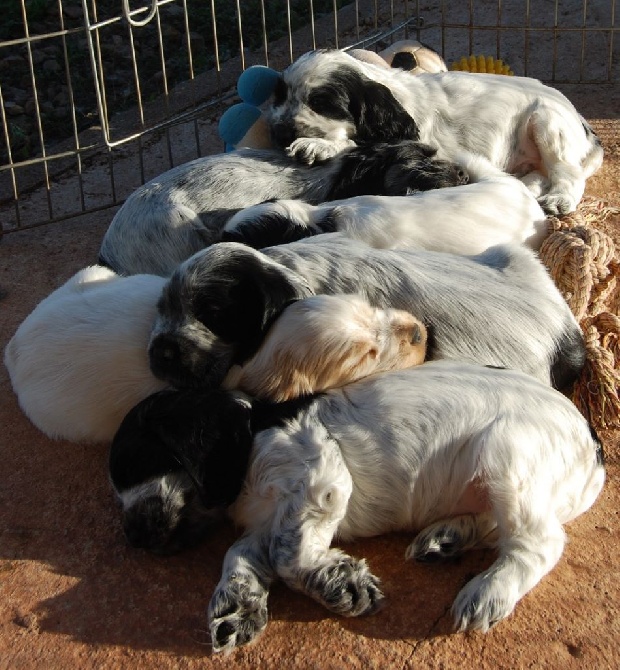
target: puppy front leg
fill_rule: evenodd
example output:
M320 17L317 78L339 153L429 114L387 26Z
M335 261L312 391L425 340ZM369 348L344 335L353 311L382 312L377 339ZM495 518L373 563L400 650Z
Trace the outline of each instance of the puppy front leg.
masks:
M274 577L268 558L268 542L261 533L252 533L244 536L234 543L225 556L221 578L213 594L208 609L208 618L213 650L217 652L231 652L234 648L253 641L266 627L268 618L267 603L268 591Z
M299 162L309 165L326 161L332 158L338 154L348 149L356 146L355 141L348 139L343 133L343 136L329 139L314 137L301 137L295 140L286 149L287 154Z
M342 461L336 466L332 460L331 468L306 486L300 486L294 495L287 500L285 508L279 510L277 522L273 525L269 551L271 562L278 575L292 588L306 594L323 605L329 610L344 616L355 616L372 613L378 608L384 597L379 586L379 581L370 571L365 561L356 559L337 549L330 549L330 544L338 525L345 515L351 488L350 476Z

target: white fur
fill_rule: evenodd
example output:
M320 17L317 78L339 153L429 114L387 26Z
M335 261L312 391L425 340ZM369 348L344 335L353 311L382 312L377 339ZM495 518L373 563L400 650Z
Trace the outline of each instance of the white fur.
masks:
M128 411L146 397L166 387L150 370L147 349L158 301L165 279L151 275L119 276L107 268L94 266L82 270L40 303L19 327L5 349L5 363L21 407L30 420L49 437L77 441L110 441ZM422 363L425 354L426 334L424 326L407 312L372 308L358 296L315 296L290 305L275 322L266 337L264 345L243 367L233 367L224 383L226 388L239 388L259 397L284 400L309 392L339 385L373 372Z
M511 613L518 601L546 575L559 560L566 540L562 525L587 510L599 495L605 479L599 447L583 417L566 397L521 372L485 368L455 361L436 361L408 370L373 376L319 397L286 422L261 431L255 437L244 489L230 511L234 520L245 527L245 533L227 553L221 579L212 598L208 613L215 651L228 651L258 635L267 623L266 602L269 584L276 576L340 614L351 616L373 612L383 599L378 580L364 563L330 547L333 538L350 539L396 531L421 531L407 550L407 558L426 560L448 558L476 546L496 546L499 553L493 565L464 585L451 608L457 630L486 630Z
M322 231L322 223L329 217L330 228L375 247L393 249L410 248L461 254L477 254L496 244L521 243L537 251L547 234L546 216L533 194L522 181L497 169L481 156L469 155L458 158L458 163L465 168L471 178L469 184L415 193L409 196L359 196L314 206L300 201L286 200L265 203L244 209L229 220L224 230L242 232L260 218L263 226L271 215L283 216L301 229L307 228L310 234Z
M342 91L344 109L372 104L372 95L358 100L360 86L365 81L376 82L388 88L395 100L392 104L401 106L418 127L420 140L438 148L438 156L451 160L462 150L483 155L500 169L520 177L533 173L540 204L549 213L566 213L575 209L583 194L586 181L602 164L603 151L594 133L567 98L560 92L532 78L462 72L446 72L413 76L405 71L358 60L341 50L321 50L306 53L284 71L283 78L288 90L286 99L267 111L271 129L286 126L288 134L297 138L289 145L289 152L308 161L322 160L343 150L354 142L364 121L353 118L332 119L314 111L309 103L312 94L341 90L343 77L355 72L355 81L350 91ZM371 136L373 128L365 128L365 136ZM383 128L374 128L379 135Z

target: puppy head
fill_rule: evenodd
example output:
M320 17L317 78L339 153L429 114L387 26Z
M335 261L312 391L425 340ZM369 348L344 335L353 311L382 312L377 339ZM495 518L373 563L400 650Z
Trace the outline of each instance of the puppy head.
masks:
M164 287L158 306L158 311L149 346L149 359L152 373L175 387L215 387L220 385L232 364L241 364L257 350L270 323L289 302L313 294L303 278L262 254L244 245L233 242L216 244L194 255L178 268Z
M414 121L394 96L389 88L368 76L373 66L362 63L345 52L336 49L312 51L304 55L285 69L276 87L270 107L265 112L274 145L284 148L300 137L314 137L332 140L353 139L359 142L386 142L404 139L419 139L419 130Z
M394 143L363 144L341 154L340 159L342 166L339 177L328 199L342 199L364 194L369 194L402 196L421 191L465 184L469 182L469 175L463 167L454 163L436 158L437 150L429 145L412 140L404 140Z
M250 403L240 395L221 391L206 392L165 390L147 398L130 411L123 421L112 442L109 461L111 482L122 504L122 520L125 536L131 545L158 553L170 553L193 545L201 539L212 524L223 516L226 509L239 494L247 466L252 440L250 425Z
M306 394L340 386L373 373L409 367L423 363L425 355L427 334L424 325L409 313L399 310L374 308L357 295L321 295L304 299L288 306L273 324L258 352L241 368L233 368L224 383L225 387L241 389L254 396L277 401L287 400Z

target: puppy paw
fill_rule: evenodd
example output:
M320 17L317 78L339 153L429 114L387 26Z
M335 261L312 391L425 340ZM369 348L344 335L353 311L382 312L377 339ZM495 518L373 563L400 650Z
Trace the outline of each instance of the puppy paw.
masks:
M405 559L419 562L434 563L453 558L461 554L464 549L463 537L458 528L448 522L432 525L420 532L406 550Z
M337 154L342 148L335 142L321 138L298 138L286 150L287 154L291 157L302 163L309 164L317 163L328 160Z
M547 215L560 216L565 215L576 210L577 203L575 201L571 196L564 194L555 194L549 193L538 198L538 202Z
M253 641L262 631L266 627L268 619L267 602L267 593L262 591L258 592L252 590L247 583L231 583L227 588L215 592L210 603L208 614L210 633L214 652L229 652L237 647Z
M329 610L344 616L355 616L374 613L381 605L385 597L379 587L379 580L369 570L364 560L357 560L350 557L346 557L333 564L324 567L312 572L305 584L306 593L321 603Z
M498 622L511 614L519 598L511 594L512 589L509 580L501 578L497 575L490 575L486 572L477 576L467 583L457 596L452 607L455 627L458 631L475 630L486 632Z

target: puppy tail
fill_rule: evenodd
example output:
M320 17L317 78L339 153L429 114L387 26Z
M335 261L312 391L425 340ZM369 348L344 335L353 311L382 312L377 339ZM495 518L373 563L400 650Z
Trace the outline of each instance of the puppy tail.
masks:
M586 155L582 162L582 168L585 172L586 179L599 169L603 160L603 149L600 140L588 122L582 117L581 120L586 136L590 143L590 150Z

